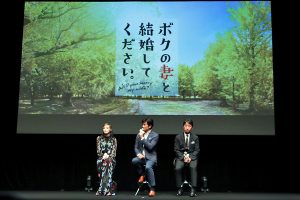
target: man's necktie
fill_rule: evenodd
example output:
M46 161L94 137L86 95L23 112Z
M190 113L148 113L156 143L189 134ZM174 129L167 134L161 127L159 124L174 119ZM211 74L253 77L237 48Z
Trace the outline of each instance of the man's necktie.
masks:
M185 145L187 149L189 146L188 135L186 135L185 138Z

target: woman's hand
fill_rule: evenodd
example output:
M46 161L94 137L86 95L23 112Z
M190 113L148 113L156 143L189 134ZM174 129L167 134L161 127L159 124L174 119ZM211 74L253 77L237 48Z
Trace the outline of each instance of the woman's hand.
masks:
M105 152L102 158L104 160L108 158L110 156L106 153Z

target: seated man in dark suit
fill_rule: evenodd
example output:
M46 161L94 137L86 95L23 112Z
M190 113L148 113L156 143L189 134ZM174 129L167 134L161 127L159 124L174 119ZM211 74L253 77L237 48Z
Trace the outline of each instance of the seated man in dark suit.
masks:
M153 131L152 130L154 123L152 119L148 118L142 120L142 127L136 137L134 150L135 150L136 155L137 156L132 159L132 164L135 166L140 177L138 181L139 183L143 182L145 177L143 175L143 165L145 165L146 174L150 187L149 197L153 197L156 195L155 190L155 184L156 186L154 171L154 166L156 165L157 161L157 156L156 149L159 137L159 134Z
M175 171L176 185L178 188L177 196L181 196L183 193L183 188L181 188L181 183L182 185L183 179L182 174L184 166L186 165L190 168L191 182L192 187L191 189L190 196L193 197L195 196L195 189L197 186L197 169L198 155L200 151L198 135L191 133L193 126L193 121L190 119L188 119L183 122L183 133L176 135L175 140L174 146L175 156Z

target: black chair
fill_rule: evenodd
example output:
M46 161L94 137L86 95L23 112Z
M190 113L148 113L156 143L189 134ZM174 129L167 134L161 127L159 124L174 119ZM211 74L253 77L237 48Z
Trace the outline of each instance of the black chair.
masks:
M142 171L144 171L142 176L144 176L144 181L142 183L138 183L139 186L135 194L136 197L140 191L145 188L151 189L149 188L151 187L148 181L147 180L146 171L145 169L146 165L143 165L144 170Z
M186 187L187 185L190 189L191 190L193 188L191 184L191 182L187 181L187 172L189 168L189 165L187 164L184 165L183 174L183 180L184 180L180 187L184 192L185 185ZM176 159L174 159L173 164L175 168L176 165Z

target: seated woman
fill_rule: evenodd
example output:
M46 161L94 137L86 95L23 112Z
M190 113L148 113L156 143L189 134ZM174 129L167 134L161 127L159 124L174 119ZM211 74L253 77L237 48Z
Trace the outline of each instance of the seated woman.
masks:
M97 197L99 195L108 195L106 196L114 195L115 183L114 183L112 178L116 162L117 141L115 137L113 136L112 131L112 127L109 123L105 123L103 126L103 131L102 135L98 136L96 140L97 153L98 157L97 162L97 166L99 181L99 187L96 193Z

